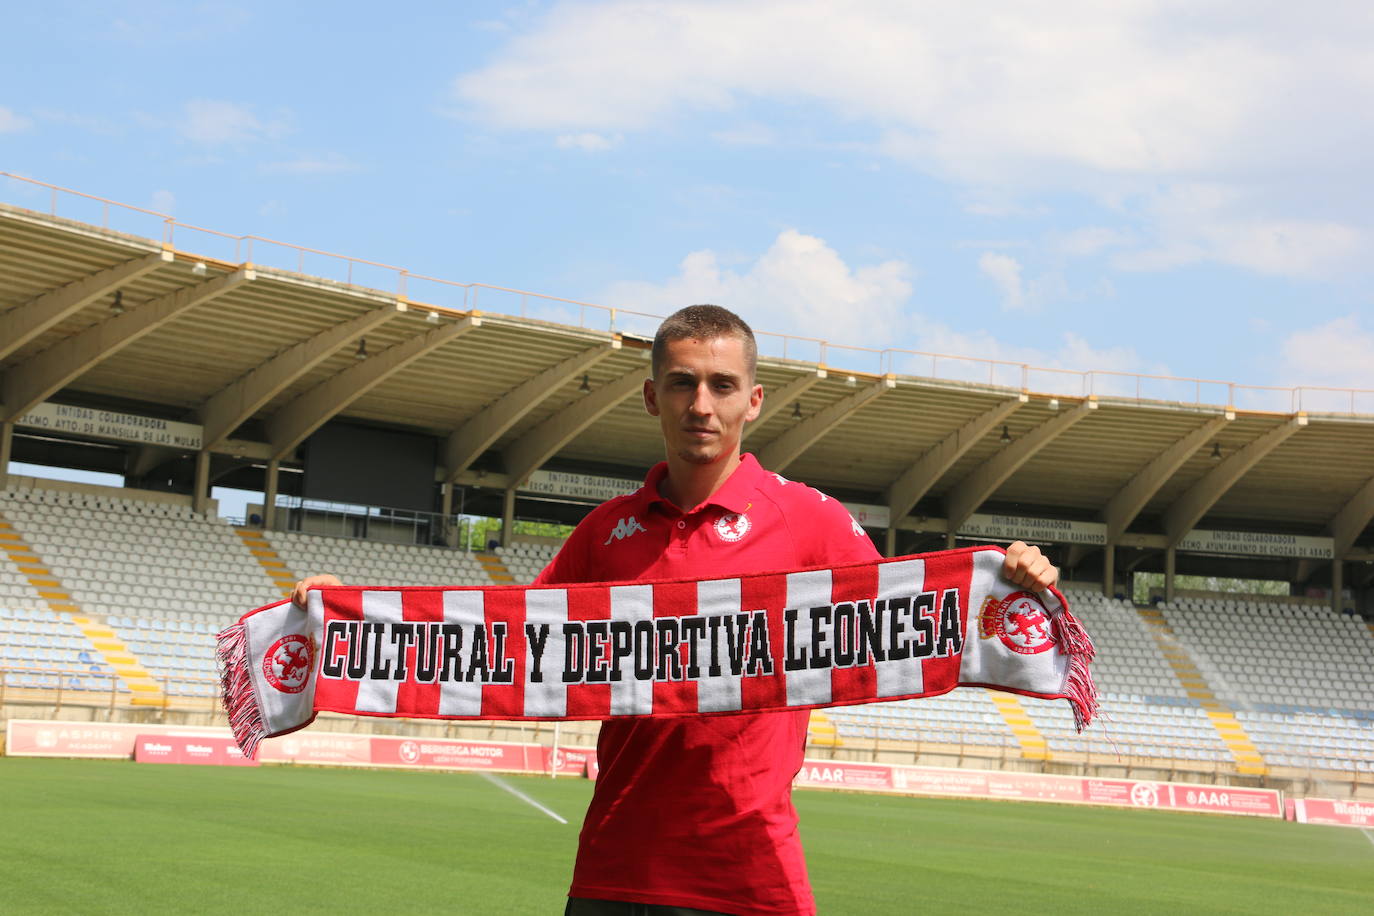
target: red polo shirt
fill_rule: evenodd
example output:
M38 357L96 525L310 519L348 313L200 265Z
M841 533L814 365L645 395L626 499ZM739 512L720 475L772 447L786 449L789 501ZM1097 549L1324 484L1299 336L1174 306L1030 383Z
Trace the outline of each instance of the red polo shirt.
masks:
M790 795L792 782L803 760L808 711L660 719L620 719L603 722L598 743L599 777L583 825L570 896L683 906L736 914L810 914L815 912ZM712 498L685 513L657 492L667 472L666 462L653 467L639 491L601 504L582 521L535 584L692 577L701 578L866 561L878 557L872 543L839 503L815 490L766 471L747 453L738 468Z

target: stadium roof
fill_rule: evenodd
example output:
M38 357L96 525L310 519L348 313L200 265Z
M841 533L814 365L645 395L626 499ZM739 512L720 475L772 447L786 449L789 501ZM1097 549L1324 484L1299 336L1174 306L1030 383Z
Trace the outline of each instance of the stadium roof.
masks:
M321 425L335 418L427 433L441 442L439 479L491 487L518 481L545 465L638 477L661 456L661 441L639 402L653 317L507 290L414 277L396 269L246 237L209 233L141 210L158 240L103 228L111 205L82 197L84 222L0 203L0 364L4 421L13 423L43 403L134 405L159 416L204 424L205 443L223 462L286 459ZM746 445L771 469L858 502L889 507L901 528L930 533L958 527L975 512L1106 522L1109 540L1126 547L1163 548L1195 528L1333 536L1338 556L1369 560L1374 507L1374 392L1253 388L1227 383L1102 373L1067 373L978 360L837 347L819 341L760 334L760 379L766 389L765 415L747 432ZM134 462L155 462L157 449L144 448Z

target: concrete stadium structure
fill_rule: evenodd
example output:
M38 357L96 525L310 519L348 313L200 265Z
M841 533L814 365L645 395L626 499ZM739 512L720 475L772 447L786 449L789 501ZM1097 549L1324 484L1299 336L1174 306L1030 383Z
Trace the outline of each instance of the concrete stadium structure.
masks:
M278 527L277 496L296 490L309 459L302 445L327 424L340 421L429 437L435 456L431 511L447 517L457 510L504 517L507 535L516 516L576 521L598 487L632 486L660 456L658 436L639 404L654 316L511 290L421 277L387 265L185 225L159 214L9 176L0 210L0 470L12 459L113 471L135 486L190 493L200 509L214 483L264 491L267 528ZM760 331L765 410L744 443L769 468L844 498L888 555L1024 534L1049 546L1071 580L1098 583L1111 596L1135 570L1164 571L1170 599L1175 572L1287 580L1296 595L1320 588L1339 606L1370 612L1374 561L1374 392L1306 388L1278 390L1233 383L1095 372L1073 373L959 357L843 347ZM130 441L138 424L161 424L162 435ZM562 472L563 487L535 480L548 471ZM106 227L140 227L145 236Z
M296 577L330 568L373 585L529 582L557 545L514 533L517 518L574 522L604 496L631 489L660 455L660 437L639 402L655 316L513 290L420 277L395 267L184 225L162 215L7 175L0 215L0 712L217 724L211 635L241 611L276 599ZM1336 780L1360 798L1374 790L1374 459L1374 391L1257 388L1228 382L1053 370L960 357L843 347L759 330L765 410L744 443L768 468L841 497L888 555L1019 536L1042 543L1066 571L1066 590L1101 648L1097 669L1110 730L1075 736L1062 706L976 689L908 704L839 708L812 718L812 749L843 759L1153 774L1284 785ZM310 447L333 428L331 444L363 478L377 474L361 445L368 434L404 436L426 456L417 505L383 507L346 497L335 513L304 490L324 456ZM1179 573L1287 581L1291 598L1176 594ZM125 488L54 482L4 473L11 460L118 473ZM257 523L230 527L210 510L215 484L263 492ZM500 517L502 546L480 552L452 549L460 515ZM1159 606L1137 606L1119 593L1139 570L1166 574ZM456 726L405 722L415 735Z

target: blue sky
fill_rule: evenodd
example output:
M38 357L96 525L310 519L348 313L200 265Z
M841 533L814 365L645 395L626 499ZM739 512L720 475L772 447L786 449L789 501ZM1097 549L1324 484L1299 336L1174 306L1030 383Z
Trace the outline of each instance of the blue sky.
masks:
M0 170L171 213L179 220L236 234L255 234L398 265L437 277L497 284L661 314L694 301L719 301L759 328L875 348L901 347L1066 368L1158 373L1269 385L1374 386L1374 198L1367 161L1374 144L1374 22L1365 3L1175 2L918 3L607 1L563 3L42 3L11 9L0 71ZM0 181L0 200L46 207L46 196Z

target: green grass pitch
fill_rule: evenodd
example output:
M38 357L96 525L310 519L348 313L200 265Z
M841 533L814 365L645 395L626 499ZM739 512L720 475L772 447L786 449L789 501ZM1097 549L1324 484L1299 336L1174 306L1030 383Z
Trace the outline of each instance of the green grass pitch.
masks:
M125 762L0 758L0 912L375 913L381 912L560 913L590 784L580 779L501 777L571 822L563 825L477 775L289 767L235 768L141 765ZM1360 830L1310 826L1257 819L1030 804L798 791L795 796L821 914L998 913L1374 913L1374 843Z

